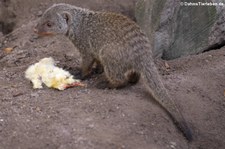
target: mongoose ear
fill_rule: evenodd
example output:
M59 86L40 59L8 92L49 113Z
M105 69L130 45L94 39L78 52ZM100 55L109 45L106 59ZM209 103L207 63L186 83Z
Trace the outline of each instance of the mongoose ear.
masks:
M65 11L63 12L62 12L61 16L62 14L62 16L66 21L68 25L72 23L72 17L70 13Z

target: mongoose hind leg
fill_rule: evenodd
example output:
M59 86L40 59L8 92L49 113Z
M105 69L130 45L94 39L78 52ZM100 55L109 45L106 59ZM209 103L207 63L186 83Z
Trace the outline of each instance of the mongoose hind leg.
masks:
M107 80L99 82L98 84L98 88L103 88L101 89L108 88L115 88L120 89L124 87L129 86L136 84L139 80L140 78L140 74L136 72L132 71L128 71L125 73L116 73L118 74L112 73L110 72L106 73Z
M135 84L139 81L140 77L140 73L138 73L134 71L128 71L126 74L127 79L128 77L128 82L131 84Z
M117 64L117 68L113 67L115 65L107 65L109 66L105 66L104 69L105 75L107 80L101 81L97 83L97 88L102 88L100 89L109 88L118 88L116 89L122 88L126 86L135 84L139 81L140 77L140 74L134 71L130 70L126 71L126 69L122 67L124 65L118 66Z
M115 70L113 69L112 69L104 67L105 77L105 78L96 83L96 87L99 89L112 89L114 88L119 89L124 87L128 85L128 80L125 75L125 73L118 73L112 72Z
M129 81L126 75L125 76L125 72L117 70L118 66L117 68L112 68L113 65L105 65L104 68L104 73L106 78L104 80L100 80L96 85L97 88L102 89L108 88L109 89L118 88L116 89L122 88L128 85Z
M122 88L128 85L130 80L132 82L137 82L137 81L139 77L134 75L136 73L131 73L134 72L130 69L133 68L129 65L129 61L126 61L123 55L126 50L123 46L117 43L111 43L113 44L108 44L100 50L100 58L99 60L104 68L104 73L107 80L107 84L106 82L102 83L105 85L105 88ZM100 85L98 83L97 87L103 88L101 82ZM131 79L132 77L133 79L133 80Z
M105 81L106 88L122 88L128 85L128 79L125 75L125 72L121 69L122 70L116 69L120 67L119 66L116 68L110 67L114 65L107 65L109 66L105 66L104 69L105 74L107 81L106 83Z

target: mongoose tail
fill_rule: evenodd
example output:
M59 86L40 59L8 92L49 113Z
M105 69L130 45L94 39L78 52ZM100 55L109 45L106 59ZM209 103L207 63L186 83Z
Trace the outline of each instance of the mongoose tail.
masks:
M142 73L143 78L146 86L148 90L152 96L168 113L171 117L174 123L183 134L188 141L192 141L192 134L191 130L188 126L183 116L177 107L174 101L172 100L167 92L167 91L162 82L154 63L149 60L149 62L142 62L142 68L140 68Z

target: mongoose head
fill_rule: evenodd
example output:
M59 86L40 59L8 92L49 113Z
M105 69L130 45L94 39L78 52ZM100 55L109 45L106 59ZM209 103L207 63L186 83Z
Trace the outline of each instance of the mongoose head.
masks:
M46 10L38 22L38 23L34 29L34 32L38 34L39 35L43 36L52 35L63 34L65 35L67 33L71 19L72 18L69 12L65 9L64 10L65 5L60 4L56 4L50 7L50 8Z

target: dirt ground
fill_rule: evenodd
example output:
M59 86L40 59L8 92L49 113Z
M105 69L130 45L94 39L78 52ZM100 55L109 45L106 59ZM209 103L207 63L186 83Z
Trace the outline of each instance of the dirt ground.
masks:
M34 7L29 1L25 4L33 6L33 8L26 8L21 11L22 0L20 2L14 10L18 13L16 29L8 35L0 37L0 149L189 149L221 149L225 148L225 97L224 93L225 89L225 48L193 56L189 56L173 60L167 62L170 67L164 65L165 61L158 60L157 65L169 92L179 106L183 114L193 131L194 138L193 142L188 143L183 136L174 125L171 120L165 112L147 93L141 81L136 85L117 90L101 90L94 87L96 80L101 79L102 75L96 75L84 82L88 84L88 88L71 88L64 91L59 91L46 88L38 90L32 89L32 84L24 78L24 73L28 66L38 61L42 58L52 56L55 60L59 61L59 66L75 74L80 61L79 53L69 41L63 37L43 38L38 38L32 31L36 20L43 10L53 2L49 0L49 3L40 1L38 7ZM73 1L78 5L95 9L106 9L118 11L132 16L132 12L127 9L132 7L134 1L128 1L118 4L111 5L112 1L108 7L105 3L99 6L102 1L90 2L84 0L82 3L78 1ZM13 47L12 51L8 53L4 51L5 47ZM30 14L26 12L29 10Z

